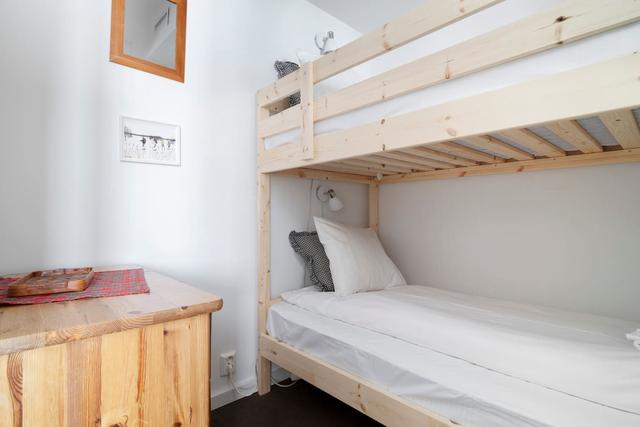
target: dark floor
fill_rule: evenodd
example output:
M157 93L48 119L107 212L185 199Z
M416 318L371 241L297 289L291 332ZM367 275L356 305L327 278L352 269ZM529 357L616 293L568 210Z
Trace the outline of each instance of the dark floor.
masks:
M265 427L321 427L340 427L344 426L355 427L376 427L381 425L342 402L303 381L299 380L294 386L288 388L272 387L272 391L264 396L253 395L239 400L213 411L212 416L212 425L216 427L233 427L237 426L248 427L254 426Z

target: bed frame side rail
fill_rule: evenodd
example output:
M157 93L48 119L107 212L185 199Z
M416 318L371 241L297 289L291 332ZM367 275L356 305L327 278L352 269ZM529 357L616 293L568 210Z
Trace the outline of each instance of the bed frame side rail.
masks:
M267 335L261 335L260 340L260 356L273 362L363 413L387 426L410 427L451 427L457 425L448 419L419 406L400 397L355 375L327 363L322 360L279 341Z

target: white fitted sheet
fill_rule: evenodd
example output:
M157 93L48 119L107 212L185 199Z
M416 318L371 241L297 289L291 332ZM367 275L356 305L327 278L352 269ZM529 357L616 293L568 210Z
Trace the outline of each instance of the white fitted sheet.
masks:
M336 298L329 293L317 293L307 289L284 294L285 302L273 306L270 310L268 328L271 335L332 364L376 383L399 395L464 425L481 426L545 425L560 426L596 426L609 425L632 426L640 425L640 415L627 412L524 379L509 375L445 353L410 342L397 331L395 335L374 330L378 322L390 323L388 318L367 311L367 307L360 313L351 306L344 306L356 316L361 313L362 325L351 324L348 319L336 320L331 312L336 306ZM601 336L618 335L619 331L635 326L628 322L615 320L600 322L597 317L579 315L551 310L552 320L573 327L588 327ZM495 310L512 317L526 306L481 298L474 307L476 314L483 317L487 311ZM622 401L640 399L640 389L635 388L638 380L631 371L630 381L622 390L627 395L619 396ZM468 296L435 290L435 294L442 293L444 301L464 308L469 303ZM530 306L523 317L539 321L547 318L550 311ZM379 314L391 311L379 297L370 308L379 303ZM426 329L423 322L415 324L414 330ZM449 332L451 326L444 322L441 327ZM401 288L425 288L429 293L432 288L407 286ZM629 352L628 357L634 357L637 353ZM489 315L493 322L497 319L494 315ZM383 294L389 291L367 293ZM636 360L640 363L640 351ZM604 390L614 393L618 390Z

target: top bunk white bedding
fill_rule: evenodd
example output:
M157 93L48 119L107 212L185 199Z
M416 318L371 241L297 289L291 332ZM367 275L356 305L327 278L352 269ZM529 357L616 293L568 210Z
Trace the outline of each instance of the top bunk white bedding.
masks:
M314 130L316 135L351 128L447 102L534 79L582 67L630 54L640 50L640 22L600 34L544 52L442 84L427 88L315 123ZM508 1L455 24L446 30L447 39L437 32L417 41L418 45L412 48L411 44L399 50L402 63L417 59L426 54L448 46L460 36L455 37L456 28L463 25L470 26L474 29L468 36L478 33L477 28L489 31L505 24L505 17L512 19L523 14L514 8L518 2L511 2L512 9L509 14L503 13L493 19L491 13L501 13L501 6L510 6ZM385 63L366 64L344 72L315 85L315 98L329 94L378 74L389 69L388 63L395 51L386 55ZM269 149L289 143L299 143L300 132L299 128L265 138L265 147ZM612 138L598 139L604 145L616 145ZM545 10L544 5L533 7L537 10ZM563 141L553 141L562 147ZM531 8L532 1L526 6ZM433 43L428 42L435 37Z
M624 335L638 328L633 322L530 306L455 293L419 286L402 286L382 291L365 293L339 298L330 293L315 292L309 288L283 294L284 303L273 306L269 318L269 333L304 350L319 350L314 340L321 336L332 336L344 344L356 346L365 357L342 367L361 375L372 372L366 366L374 356L381 358L386 366L402 366L391 378L379 372L374 378L394 392L466 425L575 425L640 425L640 353ZM308 322L306 327L317 330L315 337L294 332L295 326L279 327L285 318ZM324 347L318 356L340 365L339 344ZM414 375L422 376L422 382L409 380Z

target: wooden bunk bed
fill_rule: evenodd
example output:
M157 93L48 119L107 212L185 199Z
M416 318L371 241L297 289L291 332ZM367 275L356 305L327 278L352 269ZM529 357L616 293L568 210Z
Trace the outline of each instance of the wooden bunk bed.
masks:
M395 116L347 129L320 134L313 132L316 122L511 61L635 22L640 20L640 2L632 0L581 0L569 1L554 9L521 20L314 100L314 85L335 75L500 2L496 0L434 0L414 12L352 42L262 89L257 94L258 174L258 310L259 351L258 388L260 394L268 393L271 385L271 361L277 364L386 425L454 426L452 421L390 393L378 386L274 339L267 334L268 307L280 299L272 299L270 285L270 175L284 175L310 179L358 182L369 185L369 224L378 229L378 190L380 185L405 182L640 161L640 132L634 112L640 105L640 54L633 53L624 57ZM618 144L604 146L582 126L580 119L598 118ZM300 129L299 141L267 149L265 139L293 129ZM543 126L567 143L561 147L533 130ZM288 96L301 93L301 104L288 108Z

